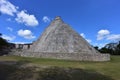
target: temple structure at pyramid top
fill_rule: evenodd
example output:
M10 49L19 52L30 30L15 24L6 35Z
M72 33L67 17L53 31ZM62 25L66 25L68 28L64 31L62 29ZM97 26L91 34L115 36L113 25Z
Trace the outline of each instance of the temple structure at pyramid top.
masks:
M64 22L61 18L62 17L57 16L50 24L45 30L42 34L32 45L29 50L23 51L21 54L21 56L39 57L46 58L64 59L73 60L90 61L106 61L110 60L110 55L108 54L102 54L95 50L82 36L71 28L70 25L69 25L65 23Z

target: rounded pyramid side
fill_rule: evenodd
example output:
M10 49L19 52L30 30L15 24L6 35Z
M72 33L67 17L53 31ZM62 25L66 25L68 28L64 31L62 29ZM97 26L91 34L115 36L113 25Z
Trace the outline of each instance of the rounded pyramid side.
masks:
M37 41L33 43L32 47L30 49L31 52L43 52L58 53L82 53L93 54L100 53L94 49L84 38L83 39L81 35L76 32L67 24L62 21L60 17L56 17L52 22L46 29L41 36Z

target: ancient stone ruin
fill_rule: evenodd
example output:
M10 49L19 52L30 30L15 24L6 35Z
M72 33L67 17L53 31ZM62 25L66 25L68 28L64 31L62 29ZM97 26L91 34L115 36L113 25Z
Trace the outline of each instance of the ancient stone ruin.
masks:
M70 26L70 25L67 24L63 22L63 21L60 17L56 17L45 30L38 40L34 42L28 50L24 50L18 53L15 54L17 55L31 57L39 57L46 58L63 59L72 60L89 61L106 61L110 60L110 55L108 54L102 54L95 50L81 35L80 37L80 34L74 31Z

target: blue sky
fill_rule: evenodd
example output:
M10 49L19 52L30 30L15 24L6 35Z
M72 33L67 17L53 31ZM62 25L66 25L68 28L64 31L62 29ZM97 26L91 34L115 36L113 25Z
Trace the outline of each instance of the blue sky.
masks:
M0 33L4 34L3 35L2 37L8 40L10 41L8 42L21 43L27 43L35 41L49 24L55 17L56 16L61 16L62 19L67 23L76 31L81 35L91 44L95 46L103 46L107 43L111 42L115 42L119 40L120 40L120 4L120 0L0 0L0 13L1 11L0 20Z

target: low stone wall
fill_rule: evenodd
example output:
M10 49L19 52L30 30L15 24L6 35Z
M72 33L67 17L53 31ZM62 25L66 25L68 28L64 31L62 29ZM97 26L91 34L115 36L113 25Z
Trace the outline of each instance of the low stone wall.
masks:
M30 57L34 57L47 58L58 59L71 60L84 61L109 61L110 59L110 55L108 54L103 54L97 53L99 54L94 54L80 53L52 53L38 52L22 52L18 54L19 56ZM13 55L18 55L16 53Z

